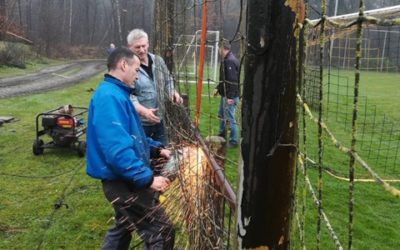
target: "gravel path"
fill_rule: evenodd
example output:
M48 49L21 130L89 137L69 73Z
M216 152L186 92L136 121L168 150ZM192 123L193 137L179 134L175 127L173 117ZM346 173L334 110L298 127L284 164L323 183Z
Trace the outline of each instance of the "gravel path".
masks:
M0 98L4 98L14 96L26 95L43 92L50 90L63 88L69 86L79 83L97 74L106 70L106 65L105 60L82 60L80 61L75 61L67 64L52 66L41 70L35 73L32 73L20 76L5 78L0 78Z

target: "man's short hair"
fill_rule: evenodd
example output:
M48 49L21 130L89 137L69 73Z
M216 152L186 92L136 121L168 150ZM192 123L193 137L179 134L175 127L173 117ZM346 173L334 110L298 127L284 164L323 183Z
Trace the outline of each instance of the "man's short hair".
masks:
M112 51L108 57L107 61L107 65L108 71L116 69L117 66L119 62L123 59L133 59L134 57L135 56L139 58L138 55L137 55L129 49L125 47L119 47L121 48L117 48L113 51Z
M145 38L148 39L148 35L144 30L140 29L134 29L128 34L127 39L127 44L130 45L135 41L141 39L141 38Z
M219 43L219 47L221 47L227 50L231 50L231 46L230 42L226 39L221 39Z

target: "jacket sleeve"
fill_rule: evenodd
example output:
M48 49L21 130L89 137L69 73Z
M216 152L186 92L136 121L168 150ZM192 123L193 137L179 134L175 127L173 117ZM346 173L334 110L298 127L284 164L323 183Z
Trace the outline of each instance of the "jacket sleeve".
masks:
M146 138L148 143L148 144L150 147L150 158L158 158L160 155L160 149L165 147L161 142L151 139L153 138L148 137Z
M130 99L132 103L134 106L139 103L139 101L136 95L132 94L130 95Z
M155 58L156 68L160 68L162 70L159 72L158 79L164 82L164 89L168 95L169 98L172 98L172 95L175 91L174 83L173 78L164 60L159 56L155 55Z
M123 101L112 95L99 97L93 116L93 121L98 141L108 166L112 172L122 178L131 182L138 188L145 188L151 185L153 178L153 172L148 163L143 161L138 154L144 153L134 149L133 147L135 143L141 143L135 139L134 135L129 134L128 126L130 126L127 121L133 119L127 107L129 103ZM144 149L139 144L138 149Z
M238 77L238 68L234 61L232 60L225 60L224 63L224 79L226 94L225 96L230 99L234 98L235 96L235 92L238 87L237 85L239 84Z
M148 137L146 138L148 143L150 146L151 147L157 148L164 147L164 145L159 141L153 140L152 138Z

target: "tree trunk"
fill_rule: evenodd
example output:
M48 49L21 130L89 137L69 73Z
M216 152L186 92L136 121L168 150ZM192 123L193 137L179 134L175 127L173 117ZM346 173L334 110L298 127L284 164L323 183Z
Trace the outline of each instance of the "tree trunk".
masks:
M93 12L92 25L89 41L90 44L93 44L94 36L96 32L94 31L96 31L97 15L98 11L97 13L97 8L96 4L94 6L93 3L91 9L92 9L94 13Z
M241 150L243 161L240 177L238 211L238 243L240 248L288 249L290 244L289 233L291 222L291 211L295 165L297 157L297 127L296 104L296 39L294 34L295 24L302 21L296 21L296 13L298 8L300 13L304 12L303 0L248 0L248 54L245 69L245 78L243 90L242 123L242 135ZM299 15L304 18L304 14Z
M69 37L69 42L71 46L72 44L72 25L73 9L73 0L70 0L70 5L69 20L69 24L68 28L69 27L68 31Z
M0 0L0 22L1 20L0 27L0 41L4 40L5 36L6 22L6 14L7 16L6 9L6 4L5 0Z
M166 10L167 10L165 14L166 22L166 35L165 40L167 43L165 47L164 48L164 59L168 68L172 73L173 70L173 51L174 35L173 37L174 31L174 22L173 24L174 18L173 19L174 13L174 7L175 9L174 1L170 1L166 0Z
M44 43L44 48L46 56L49 57L51 56L51 43L50 39L51 33L50 26L51 22L50 17L50 7L51 3L50 0L45 0L40 2L40 30L40 37L43 39Z
M161 45L161 33L160 35L161 30L161 26L160 26L162 22L161 17L161 9L162 3L161 5L161 0L154 2L154 29L155 31L152 37L152 44L154 53L160 53Z
M18 7L19 22L19 24L22 28L23 26L22 15L22 11L21 4L20 0L17 1Z
M121 13L119 0L114 0L115 6L115 13L114 13L116 16L116 23L118 30L118 34L119 44L122 44L123 42L123 38L121 24Z
M63 36L62 34L63 40L68 41L67 37L66 39L67 34L66 29L67 16L70 16L68 15L67 14L67 9L68 11L67 4L66 0L63 0L62 3L62 19L61 30L63 34Z
M85 12L85 18L84 16L85 22L85 34L83 34L83 40L85 43L85 45L88 45L90 42L90 33L91 35L90 27L91 29L90 22L90 0L86 0L85 2L84 0Z
M33 28L32 21L32 0L28 0L26 4L26 24L28 37L33 37L33 31L32 33Z

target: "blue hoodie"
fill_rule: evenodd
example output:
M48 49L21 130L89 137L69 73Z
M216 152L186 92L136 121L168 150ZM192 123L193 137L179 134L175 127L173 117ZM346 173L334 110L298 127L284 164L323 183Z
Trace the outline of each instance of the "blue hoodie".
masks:
M146 188L151 185L153 178L153 173L150 163L150 150L155 150L159 147L163 147L161 143L146 137L143 130L139 117L129 97L133 89L114 77L106 74L104 80L97 89L92 98L89 107L87 133L87 174L94 178L104 180L125 180L131 182L136 188Z

